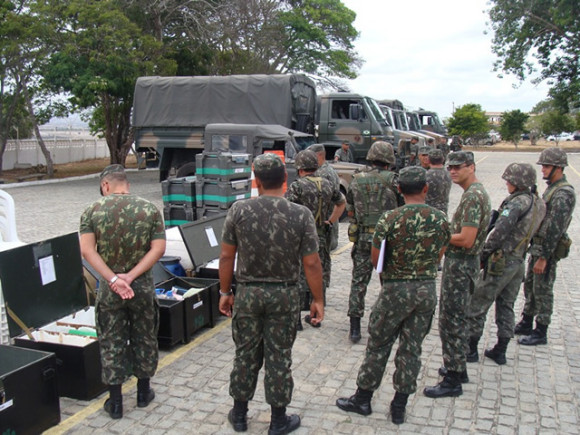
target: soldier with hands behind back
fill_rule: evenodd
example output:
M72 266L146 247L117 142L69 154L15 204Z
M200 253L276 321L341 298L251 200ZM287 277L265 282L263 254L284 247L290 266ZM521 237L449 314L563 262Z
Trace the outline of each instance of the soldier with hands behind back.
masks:
M219 267L220 287L219 311L232 318L232 336L236 347L229 392L235 403L227 417L235 431L247 431L248 402L254 395L260 369L265 366L264 384L266 401L271 405L271 419L269 435L286 434L300 427L300 416L286 414L286 407L291 401L293 386L291 367L292 361L292 349L296 336L296 326L300 313L298 283L301 262L313 297L310 313L314 325L324 319L324 308L322 290L322 270L318 253L318 237L313 215L306 207L292 203L283 197L283 185L287 177L284 164L276 154L267 153L255 157L253 165L259 197L236 201L228 211L223 229ZM236 280L237 284L235 298L231 289L237 252Z
M137 389L137 407L147 407L156 395L150 387L150 379L156 372L158 360L158 348L157 335L159 323L159 308L155 292L152 268L165 252L165 229L162 215L152 203L129 193L129 184L123 167L117 164L106 167L100 175L100 190L103 197L85 210L81 218L80 229L80 243L82 255L101 276L95 308L96 324L100 347L103 382L109 386L110 397L103 406L113 420L123 416L122 383L133 374L138 378Z

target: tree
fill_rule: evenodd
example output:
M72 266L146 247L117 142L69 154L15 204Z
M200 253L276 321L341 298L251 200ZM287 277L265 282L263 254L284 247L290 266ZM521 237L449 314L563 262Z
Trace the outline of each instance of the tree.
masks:
M74 108L81 109L93 108L89 124L93 133L104 134L109 150L111 163L124 164L133 141L130 119L135 81L141 75L174 73L174 63L166 60L162 54L162 44L149 35L144 35L139 27L128 19L118 6L118 2L109 0L94 2L75 0L65 1L47 0L41 11L54 21L57 31L53 34L55 49L44 72L44 78L47 85L53 92L69 92L70 101Z
M574 122L573 118L569 115L563 113L558 110L552 110L543 114L540 121L543 133L556 136L556 143L558 146L559 140L557 135L563 132L572 131L574 127Z
M514 110L512 111L504 112L499 132L504 140L511 141L517 147L525 127L525 124L529 117L530 116L518 110Z
M547 80L551 86L550 94L561 112L567 112L574 107L580 107L580 2L576 0L490 0L491 6L489 10L490 26L493 33L492 49L498 58L495 64L495 70L515 75L521 82L530 77L533 84Z
M490 130L490 128L487 117L479 104L470 103L456 109L452 116L448 119L447 124L449 135L458 135L464 138L469 138L478 143L486 137Z

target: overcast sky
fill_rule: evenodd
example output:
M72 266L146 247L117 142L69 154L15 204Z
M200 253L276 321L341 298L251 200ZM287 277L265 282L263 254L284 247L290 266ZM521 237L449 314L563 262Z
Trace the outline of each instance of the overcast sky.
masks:
M547 87L544 83L536 87L528 81L515 90L512 85L519 83L513 76L498 78L498 74L492 71L495 56L491 51L491 34L485 35L487 16L485 12L487 0L342 0L345 5L358 14L354 25L361 34L354 44L358 53L365 61L358 78L349 82L352 91L379 99L398 99L411 109L422 108L438 112L441 118L450 117L454 108L470 103L480 104L485 111L498 112L519 109L526 112L547 96Z

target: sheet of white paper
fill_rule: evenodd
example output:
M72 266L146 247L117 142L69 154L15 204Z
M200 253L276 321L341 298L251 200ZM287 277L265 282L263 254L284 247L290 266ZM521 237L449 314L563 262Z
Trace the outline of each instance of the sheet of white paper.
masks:
M56 281L56 277L53 256L50 256L39 259L39 263L41 278L42 285L46 285L52 282Z
M377 266L377 273L382 273L386 246L385 240L384 239L381 243L380 251Z
M213 228L211 226L205 228L206 235L208 239L209 243L211 247L216 247L218 244L218 242Z

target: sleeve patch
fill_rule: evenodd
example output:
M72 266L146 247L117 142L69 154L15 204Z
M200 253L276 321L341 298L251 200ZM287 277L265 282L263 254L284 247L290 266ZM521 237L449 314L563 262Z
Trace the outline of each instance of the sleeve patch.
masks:
M507 216L505 217L509 216L510 213L509 209L504 209L501 214L501 216Z

